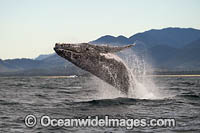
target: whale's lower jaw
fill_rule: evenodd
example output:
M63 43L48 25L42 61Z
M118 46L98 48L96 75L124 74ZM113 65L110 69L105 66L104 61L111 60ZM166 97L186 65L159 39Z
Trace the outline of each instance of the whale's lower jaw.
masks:
M80 49L76 46L74 50L73 49L73 45L69 44L71 45L67 45L63 46L67 49L60 48L60 46L58 47L55 46L54 50L55 50L58 55L66 59L82 69L87 71L104 81L121 91L123 94L128 95L128 93L130 85L130 79L128 69L121 59L117 56L113 54L109 53L99 53L100 46L98 46L98 50L95 50L95 45L88 44L84 46L87 48L85 48L80 45ZM86 50L87 51L82 51L82 49L86 49ZM91 49L93 50L89 51L87 49ZM106 50L105 48L104 46L104 50ZM108 50L112 50L111 48Z

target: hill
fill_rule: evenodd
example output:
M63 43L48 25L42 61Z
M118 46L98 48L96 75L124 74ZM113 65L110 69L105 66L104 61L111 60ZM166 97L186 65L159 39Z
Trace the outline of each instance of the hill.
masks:
M167 62L162 65L164 66L169 66L169 68L173 68L175 67L181 69L189 69L193 70L200 69L200 37L199 39L190 43L186 45L178 51L177 52L173 54L173 58L172 55Z
M127 38L123 36L114 37L109 35L103 36L95 40L90 42L90 43L95 44L122 44L120 45L128 44L132 44L136 42L137 41L142 42L145 46L149 48L158 45L165 45L176 48L181 48L185 46L186 44L191 43L191 42L200 38L200 30L191 28L165 28L158 30L154 29L133 35L128 38Z

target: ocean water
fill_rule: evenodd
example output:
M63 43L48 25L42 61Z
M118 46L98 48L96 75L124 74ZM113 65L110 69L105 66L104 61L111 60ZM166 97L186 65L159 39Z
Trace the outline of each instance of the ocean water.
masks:
M154 76L153 78L159 92L163 96L155 97L124 97L105 85L102 85L103 82L93 77L48 77L43 76L41 77L0 77L0 132L5 133L15 132L17 133L32 132L36 133L43 132L51 133L50 132L92 132L146 132L170 132L174 133L193 132L200 133L200 77L196 76ZM126 119L131 118L137 119L144 118L174 118L176 121L176 127L136 127L130 130L122 127L53 127L42 127L39 122L33 128L26 127L24 119L29 114L34 114L38 120L42 115L47 115L53 118L85 118L88 116L94 116L98 115L100 117L108 116L114 118L122 118ZM150 78L148 75L146 78Z

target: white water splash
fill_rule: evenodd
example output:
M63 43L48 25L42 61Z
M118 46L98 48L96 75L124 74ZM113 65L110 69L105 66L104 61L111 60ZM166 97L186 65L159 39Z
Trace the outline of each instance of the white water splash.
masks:
M109 58L113 58L118 61L122 62L127 68L129 72L130 82L131 86L130 86L128 94L128 98L147 99L160 99L165 98L165 97L161 95L158 88L154 82L151 76L147 76L146 74L147 70L151 69L150 65L146 62L144 61L144 57L138 57L133 51L129 49L122 52L121 55L125 58L121 59L119 56L112 54L104 54L105 57ZM111 99L119 97L127 97L127 96L123 94L118 90L110 85L99 79L95 77L92 77L91 81L97 87L98 91L98 93L96 97L98 99Z
M98 93L92 98L99 99L112 99L120 97L125 97L125 95L124 95L117 89L110 85L104 81L103 81L100 79L94 76L92 76L91 79L90 78L92 84L89 85L91 86L95 86L93 87L97 88Z
M146 75L147 71L151 69L150 65L146 62L145 63L144 57L139 57L131 50L127 50L121 54L125 54L124 62L122 62L126 65L129 72L131 86L129 90L128 97L132 98L145 99L158 99L162 98L162 97L157 86L156 85L153 80L152 77Z

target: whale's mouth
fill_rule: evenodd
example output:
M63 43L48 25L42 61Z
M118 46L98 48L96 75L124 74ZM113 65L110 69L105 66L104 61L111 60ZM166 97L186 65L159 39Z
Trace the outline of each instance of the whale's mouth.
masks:
M54 47L54 50L57 52L72 52L76 53L76 52L70 49L66 49Z

